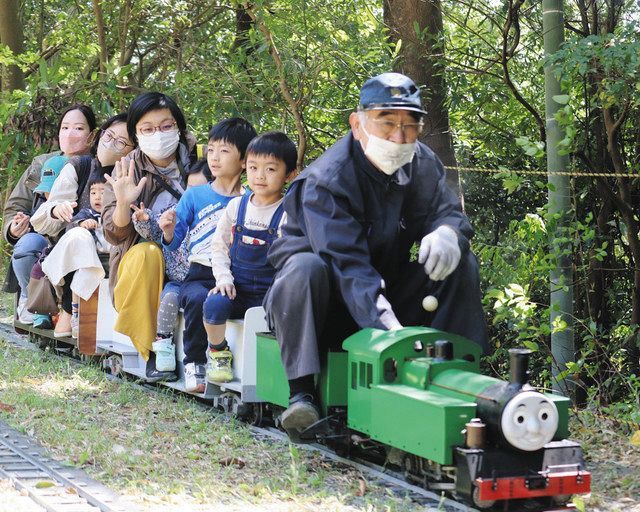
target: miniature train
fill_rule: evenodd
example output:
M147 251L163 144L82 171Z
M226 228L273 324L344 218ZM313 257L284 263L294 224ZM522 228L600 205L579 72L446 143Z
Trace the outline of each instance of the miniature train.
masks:
M586 469L580 444L567 439L570 400L562 396L538 392L527 383L529 351L518 349L511 350L511 379L507 382L480 374L480 347L465 338L424 327L409 327L395 331L364 329L344 340L342 352L329 352L316 385L324 418L301 434L304 440L324 442L343 455L364 447L384 462L399 465L408 478L429 489L447 492L459 500L481 509L522 510L517 505L531 500L556 510L569 502L573 494L590 493L591 475ZM219 385L209 383L200 398L258 425L270 419L277 425L279 413L288 406L289 390L276 338L269 334L262 308L248 309L244 320L229 321L226 335L234 355L234 381ZM15 326L39 343L62 343L70 350L101 357L108 371L144 377L145 364L127 337L113 331L115 316L105 280L91 301L81 301L79 340L53 338L53 333L15 322ZM184 391L181 335L175 336L179 380L164 385Z

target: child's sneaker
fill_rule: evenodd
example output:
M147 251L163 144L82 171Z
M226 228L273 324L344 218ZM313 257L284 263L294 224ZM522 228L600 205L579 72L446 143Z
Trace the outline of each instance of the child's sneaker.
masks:
M231 381L233 378L232 365L232 354L230 350L223 350L219 351L207 350L207 359L208 357L206 376L208 381L214 383L223 383Z
M184 365L185 390L189 392L204 393L205 389L205 374L206 372L205 365L197 364L192 362Z
M176 370L175 348L171 338L166 338L160 339L152 343L152 348L156 355L156 369L159 371L168 371L172 372Z
M71 337L75 339L79 338L78 337L79 329L79 316L77 312L77 311L72 313L71 320Z
M41 314L33 314L33 327L41 329L53 329L53 323L51 318L49 315Z

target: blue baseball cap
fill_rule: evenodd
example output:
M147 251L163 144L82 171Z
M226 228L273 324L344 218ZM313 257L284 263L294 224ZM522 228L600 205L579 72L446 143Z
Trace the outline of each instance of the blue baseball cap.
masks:
M420 90L410 78L402 74L390 72L378 75L366 81L360 92L360 99L358 110L374 110L401 109L426 114L421 105Z
M69 159L69 157L59 155L49 158L42 166L39 185L34 190L35 193L46 193L50 192L54 182Z

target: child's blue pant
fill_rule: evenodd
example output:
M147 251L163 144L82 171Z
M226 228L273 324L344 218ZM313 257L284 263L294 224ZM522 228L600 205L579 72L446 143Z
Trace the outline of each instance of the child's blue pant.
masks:
M260 292L257 293L240 289L236 291L236 296L234 300L220 294L221 293L212 294L207 297L203 307L204 321L209 324L219 325L224 323L231 318L243 318L246 311L252 307L261 306L265 294Z
M192 362L199 364L206 364L207 337L203 322L203 305L208 293L215 285L211 267L206 266L196 263L191 263L188 273L180 289L179 300L184 312L185 327L183 335L183 345L185 356L183 360L184 364Z

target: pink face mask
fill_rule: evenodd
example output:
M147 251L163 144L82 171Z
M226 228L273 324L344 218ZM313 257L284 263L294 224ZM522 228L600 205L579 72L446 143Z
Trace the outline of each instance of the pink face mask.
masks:
M59 134L59 145L62 152L66 155L82 154L88 152L88 139L89 135L83 131L71 129L64 130L61 130Z

